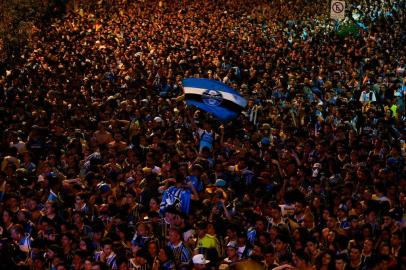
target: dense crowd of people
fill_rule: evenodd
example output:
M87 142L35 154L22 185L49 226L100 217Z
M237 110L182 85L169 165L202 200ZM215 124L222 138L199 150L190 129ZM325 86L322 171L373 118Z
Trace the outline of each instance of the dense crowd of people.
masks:
M160 270L183 269L317 269L325 270L406 269L405 225L406 220L405 137L406 21L404 1L378 1L359 3L359 11L372 6L362 17L365 28L358 28L358 34L338 35L328 17L329 1L272 0L166 1L128 1L100 1L38 27L31 37L30 43L0 77L0 264L3 269L48 269L52 270L127 269ZM223 124L202 110L184 105L182 79L192 77L220 80L240 92L248 100L248 106L237 119Z

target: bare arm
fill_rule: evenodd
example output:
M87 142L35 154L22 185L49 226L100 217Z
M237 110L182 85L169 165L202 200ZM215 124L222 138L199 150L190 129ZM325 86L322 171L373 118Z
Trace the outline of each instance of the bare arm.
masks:
M220 145L223 146L224 146L224 125L221 125L220 128Z
M224 211L225 217L226 215L227 220L231 222L231 218L232 220L231 216L224 203L224 200L221 200L221 204Z
M193 129L196 130L198 129L197 125L195 124L194 119L189 108L187 108L187 115L190 123Z

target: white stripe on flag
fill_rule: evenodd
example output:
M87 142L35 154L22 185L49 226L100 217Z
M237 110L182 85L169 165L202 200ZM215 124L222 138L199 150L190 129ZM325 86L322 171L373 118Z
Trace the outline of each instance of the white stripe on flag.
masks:
M239 96L226 92L215 90L222 94L223 99L229 100L229 101L233 102L242 107L246 107L246 103L245 99ZM185 94L194 94L203 95L203 93L209 89L200 88L190 87L184 87L184 90Z

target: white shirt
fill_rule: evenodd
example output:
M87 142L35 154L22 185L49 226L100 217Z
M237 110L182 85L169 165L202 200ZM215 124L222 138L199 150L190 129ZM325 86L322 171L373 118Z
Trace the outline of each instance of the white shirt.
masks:
M362 91L359 101L364 103L367 102L371 102L376 101L376 97L374 92L372 91L366 92L365 90L363 91Z

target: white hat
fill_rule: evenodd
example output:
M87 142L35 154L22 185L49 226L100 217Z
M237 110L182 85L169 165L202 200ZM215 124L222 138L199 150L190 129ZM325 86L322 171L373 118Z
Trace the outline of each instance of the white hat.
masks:
M195 230L191 229L187 231L183 234L184 241L186 242L190 240L190 238L193 238L195 234Z
M192 257L194 258L192 260L194 264L207 264L211 261L205 259L204 255L203 254L199 254Z
M154 118L154 121L157 122L162 122L162 118L158 116Z
M319 169L323 168L322 167L321 163L315 163L313 166L314 169L318 168Z

